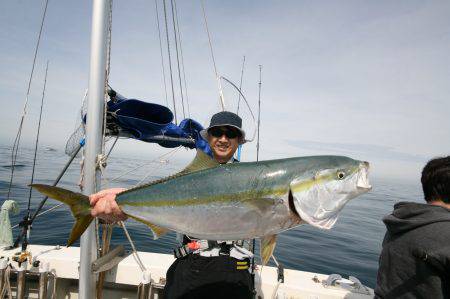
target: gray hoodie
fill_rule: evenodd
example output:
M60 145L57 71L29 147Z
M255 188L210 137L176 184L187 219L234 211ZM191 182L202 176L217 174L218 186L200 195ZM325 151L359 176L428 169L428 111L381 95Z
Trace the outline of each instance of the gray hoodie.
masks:
M450 298L450 210L437 206L408 202L396 203L393 213L383 219L387 229L380 258L375 293L375 298Z

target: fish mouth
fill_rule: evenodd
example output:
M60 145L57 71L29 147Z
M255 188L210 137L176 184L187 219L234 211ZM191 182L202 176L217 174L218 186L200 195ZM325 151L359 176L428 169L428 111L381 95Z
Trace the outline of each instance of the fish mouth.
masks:
M371 191L372 187L369 181L368 175L370 166L369 162L364 161L360 163L358 175L356 185L357 189L364 192Z

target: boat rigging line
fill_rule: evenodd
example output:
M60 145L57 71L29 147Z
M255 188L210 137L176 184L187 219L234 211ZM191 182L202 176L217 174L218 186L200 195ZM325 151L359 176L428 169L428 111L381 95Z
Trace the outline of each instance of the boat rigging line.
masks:
M211 37L208 25L204 2L203 0L200 1L201 5L204 19L205 27L207 33L210 51L213 63L214 71L218 86L219 96L220 103L223 111L225 110L225 102L223 94L223 90L221 82L221 78L218 73L215 60Z
M133 258L134 256L135 260L143 273L147 271L147 270L140 257L132 239L123 221L120 221L119 223L121 227L122 227L127 238L132 248Z
M107 123L107 102L108 92L107 92L110 88L109 83L109 79L111 68L111 56L112 34L112 22L113 4L113 0L110 0L109 5L108 31L107 38L107 62L105 72L105 87L103 117L102 140L102 151L100 159L99 158L100 169L104 168L102 162L104 163L114 147L118 139L118 135L106 156L103 154L107 151L105 150Z
M172 21L173 25L174 39L176 52L176 56L178 73L179 84L180 88L180 92L181 100L182 104L183 118L186 118L184 102L183 90L181 77L180 62L179 56L178 39L176 23L175 16L176 18L175 12L174 5L175 7L174 0L171 0Z
M139 165L124 173L118 176L108 180L109 183L117 180L125 175L130 173L138 169L150 164L154 163L164 157L168 157L172 155L181 148L178 147L150 161L143 164ZM52 211L64 205L63 203L58 204L48 209L41 212L42 209L45 204L48 197L44 197L44 198L40 203L38 207L33 215L30 220L30 224L33 224L35 218L39 217ZM84 143L80 143L71 156L69 160L61 171L57 178L55 180L52 186L56 186L81 149ZM12 229L19 227L19 224L15 224L17 225L12 226ZM140 182L144 181L148 176L147 174ZM109 151L108 156L111 151ZM140 183L136 184L137 185Z
M27 113L27 109L30 92L32 80L36 63L36 60L39 48L41 38L47 10L48 4L48 0L46 0L45 5L38 36L33 60L32 67L28 83L27 91L25 101L21 118L19 126L13 145L11 156L11 173L9 185L8 189L7 200L9 200L11 192L14 174L15 167L20 141L24 120Z
M119 136L117 135L114 141L105 157L105 159L109 159L107 158L109 157L117 142L119 138Z
M113 0L110 1L109 13L109 17L108 24L109 22L108 31L108 39L107 58L106 76L105 85L106 83L105 90L108 90L109 86L109 79L110 71L111 67L110 66L111 58L111 54L112 34L112 20L113 4Z
M31 209L32 185L34 181L34 177L36 165L38 147L39 141L41 124L43 107L44 103L48 71L49 61L47 61L42 94L38 124L35 145L32 172L29 193L27 209L27 213L22 222L22 233L17 238L16 242L21 240L23 237L22 246L22 252L25 252L27 248L29 236L30 235L31 223L30 224Z
M184 94L186 99L188 117L191 118L190 113L190 108L188 94L187 87L185 70L183 54L182 47L182 43L181 32L179 28L179 23L178 12L176 2L176 0L174 2L174 4L175 16L178 35L179 45L181 60L182 69L185 92Z
M175 124L178 124L177 117L176 109L175 96L173 78L172 66L171 61L171 56L170 45L168 24L167 15L166 0L162 0L163 2L164 16L165 20L166 38L168 55L168 59L170 75L171 88L172 92L172 97L174 109Z
M143 177L136 185L135 183L135 187L145 182L145 181L150 175L150 173L149 173ZM168 157L169 157L176 153L175 152L181 148L182 147L177 147L175 150L165 155ZM162 168L161 163L159 167L160 168L154 169L153 168L154 172L156 170L158 170Z
M240 82L239 86L239 90L241 90L242 92L243 77L245 65L245 56L244 54L243 58L241 70ZM239 115L240 102L241 98L241 94L239 92L238 97L238 101L237 110L236 114Z
M158 33L159 43L160 48L161 64L162 71L163 77L164 90L165 94L165 100L167 108L169 106L168 99L167 88L165 70L164 61L162 45L161 33L159 16L158 1L159 0L155 0L155 5L156 17Z
M138 169L150 164L154 163L162 158L173 154L180 149L180 147L176 147L178 148L173 149L166 153L150 161L143 164L137 166L111 179L108 179L109 182L117 181L117 180L130 173L133 172Z

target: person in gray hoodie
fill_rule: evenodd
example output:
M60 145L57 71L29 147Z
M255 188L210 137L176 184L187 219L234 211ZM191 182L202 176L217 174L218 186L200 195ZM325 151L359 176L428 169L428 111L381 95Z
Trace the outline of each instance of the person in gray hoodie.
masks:
M430 160L423 169L421 180L426 203L402 202L395 204L393 212L383 219L387 229L379 261L379 266L375 291L375 298L450 298L450 156Z

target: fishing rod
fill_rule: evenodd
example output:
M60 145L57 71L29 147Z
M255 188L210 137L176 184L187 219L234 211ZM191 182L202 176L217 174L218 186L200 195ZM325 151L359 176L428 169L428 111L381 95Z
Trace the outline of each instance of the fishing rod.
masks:
M257 146L256 144L257 150L257 156L256 160L259 161L260 140L260 119L261 101L261 83L262 85L261 79L262 69L262 65L259 65L259 80L258 87L259 85L258 104L258 112L257 131Z
M85 143L84 139L83 138L75 149L70 158L63 168L60 172L52 185L52 186L56 186L71 164ZM46 202L48 198L46 195L41 201L38 206L38 207L33 215L29 220L30 224L31 226L36 218L41 215L39 213L42 209ZM22 222L12 227L13 229L19 226L23 226ZM19 236L17 240L16 239L17 244L21 241L19 237L23 237L20 234ZM12 247L17 247L18 245L16 245ZM45 213L49 210L42 212Z
M31 209L32 185L34 181L34 177L37 157L38 144L39 144L40 131L42 116L45 94L47 80L49 61L47 61L43 88L41 101L39 118L37 131L35 145L33 161L32 173L31 178L28 201L27 212L26 216L24 218L22 229L22 235L23 239L22 246L22 252L25 252L27 247L31 228L30 218L31 214Z
M11 172L9 185L8 190L7 199L10 198L14 175L15 166L17 158L23 126L26 114L27 114L28 101L30 93L33 76L36 63L36 60L38 52L44 25L48 4L48 0L46 0L43 15L41 21L40 28L37 39L36 47L34 53L32 68L28 82L27 92L26 95L20 122L18 130L14 141L12 150L11 155Z
M55 186L59 183L60 180L67 170L81 149L84 145L84 138L79 144L67 163L65 165L56 179L52 185ZM47 199L49 199L47 195L40 203L38 207L33 215L30 220L31 225L45 204Z
M22 227L22 231L17 237L11 248L16 248L23 239L22 246L22 251L25 251L28 244L29 234L33 223L35 219L39 214L46 202L48 198L47 196L42 199L38 206L38 207L31 217L31 201L32 187L30 186L29 200L28 205L27 214L24 218L17 226ZM48 61L47 65L45 78L43 94L41 102L41 109L39 119L38 129L36 141L31 182L30 184L32 184L34 180L35 165L37 156L37 152L39 137L43 105L43 101L45 96L45 89L48 70ZM85 143L83 138L71 156L69 160L65 165L54 182L52 186L56 186L71 164Z
M242 90L243 78L245 66L245 56L244 54L243 58L241 70L240 82L239 89ZM239 92L238 97L238 101L237 110L236 114L239 115L240 102L241 98L241 94Z
M257 131L257 146L256 144L257 151L257 155L256 160L258 163L259 159L259 153L260 145L259 147L260 141L260 120L261 100L261 91L262 79L261 81L262 75L261 77L262 71L262 65L259 65L259 73L258 94L258 110ZM251 262L251 274L253 282L253 287L255 284L255 272L254 274L255 268L255 261L254 256L256 243L255 239L252 240L251 249L253 256Z
M242 63L240 81L239 90L242 91L243 77L245 65L245 56L244 54ZM238 147L237 152L237 160L240 161L241 159L242 148L242 144L241 143ZM241 98L241 94L239 91L238 96L238 102L236 114L239 115L239 111Z
M215 59L214 54L212 40L211 35L209 30L205 8L204 0L200 1L203 14L203 17L209 45L210 50L210 54L212 59L214 69L215 77L217 81L219 94L219 102L223 111L227 110L226 109L225 102L221 80L222 77L220 76L217 68Z

